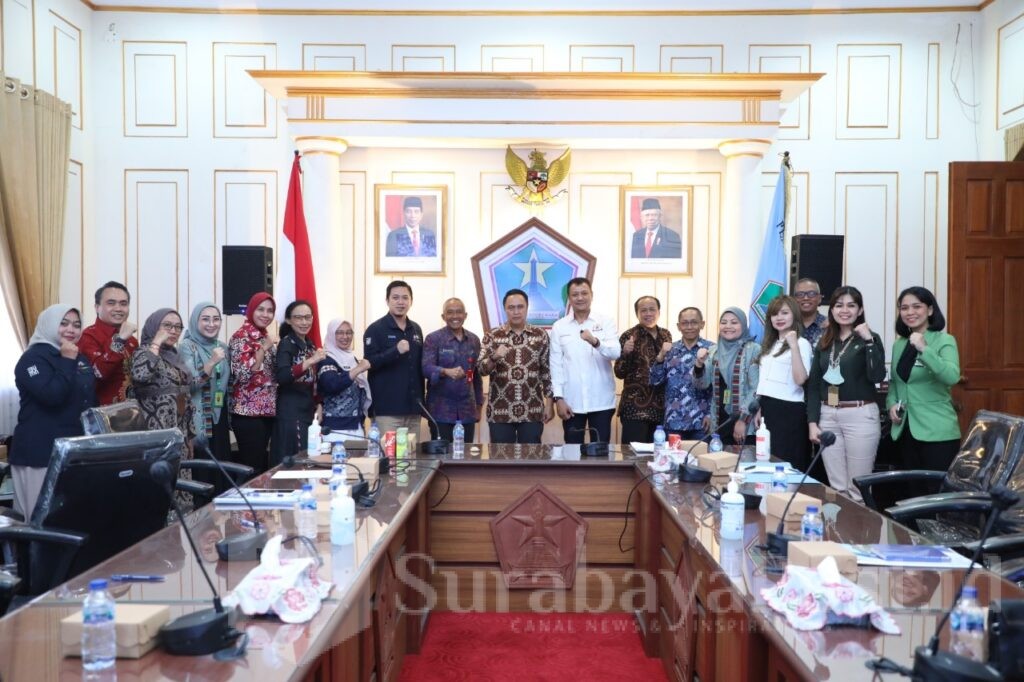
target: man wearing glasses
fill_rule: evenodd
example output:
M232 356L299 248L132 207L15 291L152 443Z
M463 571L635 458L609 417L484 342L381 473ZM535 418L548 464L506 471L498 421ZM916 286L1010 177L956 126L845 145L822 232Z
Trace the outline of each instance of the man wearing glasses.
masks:
M668 433L678 434L685 440L695 440L703 437L710 425L710 402L713 388L698 389L693 382L693 369L697 353L702 348L710 348L713 344L699 335L704 325L702 313L697 307L686 307L679 312L677 326L683 337L676 343L664 342L650 369L650 384L655 387L666 383L664 425Z
M803 337L811 344L812 348L816 347L827 326L827 317L820 313L818 309L822 302L822 296L818 282L810 278L802 278L797 283L793 295L797 301L800 309L803 328Z

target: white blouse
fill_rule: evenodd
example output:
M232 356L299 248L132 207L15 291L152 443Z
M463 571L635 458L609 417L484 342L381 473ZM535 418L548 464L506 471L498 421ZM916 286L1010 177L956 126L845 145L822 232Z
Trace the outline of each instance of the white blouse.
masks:
M775 355L782 347L784 342L780 340L772 347L771 352L760 356L760 370L757 394L791 402L801 402L805 400L803 387L794 382L792 369L793 355L792 351L788 351L777 357ZM812 348L809 342L803 338L798 338L798 346L802 362L808 375L810 371L812 352Z

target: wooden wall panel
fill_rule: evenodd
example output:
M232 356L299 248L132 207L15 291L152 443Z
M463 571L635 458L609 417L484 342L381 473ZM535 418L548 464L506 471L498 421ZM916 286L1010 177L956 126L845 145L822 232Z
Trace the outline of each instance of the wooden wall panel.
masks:
M901 77L902 65L902 44L838 44L837 49L836 78L837 105L836 110L836 139L899 139L902 89Z
M302 69L314 71L366 71L366 44L358 44L307 43L302 44Z
M545 70L545 47L541 44L535 45L482 45L480 70L484 72L540 72Z
M748 46L748 71L752 73L775 73L784 72L793 73L802 72L807 73L811 72L811 58L812 46L808 44L753 44ZM789 104L780 121L779 139L809 139L811 132L811 103L810 92L801 95L796 102Z
M214 42L213 47L212 80L213 84L213 121L214 137L239 138L272 138L277 136L277 108L272 97L248 75L247 70L271 70L277 68L277 47L275 43L240 43Z
M1024 120L1024 69L1020 68L1024 61L1024 12L998 29L996 37L997 60L996 91L996 128L1001 129Z

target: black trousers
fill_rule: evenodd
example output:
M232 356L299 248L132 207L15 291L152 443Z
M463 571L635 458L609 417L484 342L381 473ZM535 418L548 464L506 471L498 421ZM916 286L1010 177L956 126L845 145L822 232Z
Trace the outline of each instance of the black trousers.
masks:
M801 471L805 471L810 462L810 445L806 403L780 400L769 396L759 396L762 415L771 434L771 453L773 457L789 462L793 467Z
M453 443L453 432L455 424L447 423L438 423L436 429L433 422L428 421L431 437L431 439L437 439L444 440L450 443ZM465 443L471 443L475 442L475 423L463 423L465 434Z
M911 433L910 424L906 423L902 431L898 441L901 463L905 470L918 470L947 471L959 450L960 444L959 440L936 441L930 442L917 440ZM926 483L910 482L900 499L925 495L935 492L934 487Z
M542 422L526 422L508 423L488 422L491 443L501 443L540 444L544 426Z
M231 414L231 426L237 442L238 450L231 460L244 465L252 467L257 475L267 470L268 466L268 448L275 425L275 417L254 417Z
M563 430L565 442L569 444L580 444L586 442L610 442L611 420L614 414L614 409L600 411L587 413L577 413L569 419L563 421Z
M632 442L636 442L649 443L653 442L653 436L658 424L653 422L620 418L621 427L620 440L621 444L626 445Z

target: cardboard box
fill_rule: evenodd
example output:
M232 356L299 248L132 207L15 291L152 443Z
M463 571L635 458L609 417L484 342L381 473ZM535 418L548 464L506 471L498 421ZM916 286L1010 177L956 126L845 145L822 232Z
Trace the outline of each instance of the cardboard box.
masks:
M382 458L376 457L351 457L346 460L360 471L363 475L365 479L376 479L379 475ZM347 480L358 480L358 473L351 467L346 467Z
M115 624L118 658L140 658L158 645L158 630L170 619L169 607L165 605L127 604L115 604ZM62 652L64 656L81 656L82 611L80 610L61 621L61 636Z
M795 517L791 514L788 519L783 525L783 533L790 535L801 536L802 532L802 517ZM775 532L779 526L780 518L770 514L766 516L766 531Z
M735 453L718 452L702 454L697 457L698 465L702 468L712 471L714 475L722 475L727 476L734 468L740 456Z
M816 568L826 557L831 556L835 559L840 572L844 577L856 581L858 574L856 556L849 550L837 543L828 541L814 542L799 542L789 542L787 562L792 565Z
M787 523L795 518L798 523L806 512L807 506L818 506L819 512L823 509L821 501L803 493L788 493L777 492L768 494L766 500L766 512L769 517L781 518L784 510L791 497L794 497L787 514Z
M680 440L677 450L685 454L692 446L694 448L691 454L697 456L708 452L709 451L707 442L691 440Z

